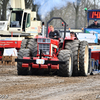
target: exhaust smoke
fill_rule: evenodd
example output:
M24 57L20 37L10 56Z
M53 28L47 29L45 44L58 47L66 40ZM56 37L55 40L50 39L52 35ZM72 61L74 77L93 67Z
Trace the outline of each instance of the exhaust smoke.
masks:
M42 18L45 18L46 15L56 8L57 9L59 9L67 5L68 2L73 2L76 0L35 0L33 3L39 6L38 13Z

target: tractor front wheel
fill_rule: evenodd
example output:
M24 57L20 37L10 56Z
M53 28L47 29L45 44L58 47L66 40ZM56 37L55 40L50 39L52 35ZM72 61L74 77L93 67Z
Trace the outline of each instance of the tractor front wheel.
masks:
M61 50L59 53L58 57L59 61L65 61L65 64L59 64L59 70L57 72L59 76L63 76L64 77L68 76L68 77L72 76L73 66L73 56L71 51L69 50Z
M17 65L17 71L18 75L28 75L29 73L29 68L26 68L22 67L22 62L18 62ZM29 49L20 49L18 53L18 59L23 59L23 57L29 57Z

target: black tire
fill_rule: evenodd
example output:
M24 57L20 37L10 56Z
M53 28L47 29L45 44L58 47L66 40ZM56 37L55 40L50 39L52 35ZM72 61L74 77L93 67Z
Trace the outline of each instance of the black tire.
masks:
M98 70L100 70L100 65L99 63Z
M74 76L78 76L78 72L79 62L79 55L78 57L79 53L79 42L81 41L77 40L72 41L66 42L65 47L65 49L71 50L73 54L73 71L72 75Z
M61 50L59 53L58 57L59 61L66 61L66 63L64 64L59 64L59 70L57 72L58 75L60 76L67 77L65 76L69 77L72 76L73 66L73 56L71 51L69 50Z
M27 47L28 39L23 39L21 43L21 49L25 49Z
M26 68L22 67L22 62L18 62L17 65L17 71L18 75L28 75L29 73L29 68ZM20 49L18 53L18 59L23 59L23 57L29 57L29 49Z
M30 39L29 43L28 41L28 46L27 47L30 51L31 57L36 57L37 53L37 43L36 39Z
M79 74L82 76L87 76L88 74L89 67L88 69L89 65L89 52L88 45L87 41L82 41L80 42L80 46L79 59Z

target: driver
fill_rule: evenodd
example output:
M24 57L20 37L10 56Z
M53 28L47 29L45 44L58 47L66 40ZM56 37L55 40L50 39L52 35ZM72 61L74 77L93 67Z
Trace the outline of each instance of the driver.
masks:
M60 35L58 31L53 29L55 28L51 25L48 27L50 27L50 31L49 36L51 38L56 39L60 38Z

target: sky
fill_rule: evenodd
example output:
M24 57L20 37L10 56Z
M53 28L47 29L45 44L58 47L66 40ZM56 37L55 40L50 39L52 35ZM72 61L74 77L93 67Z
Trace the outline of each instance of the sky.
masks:
M75 2L75 0L36 0L32 3L39 5L40 6L38 10L38 14L44 18L47 14L53 10L54 8L59 9L67 5L68 2Z

